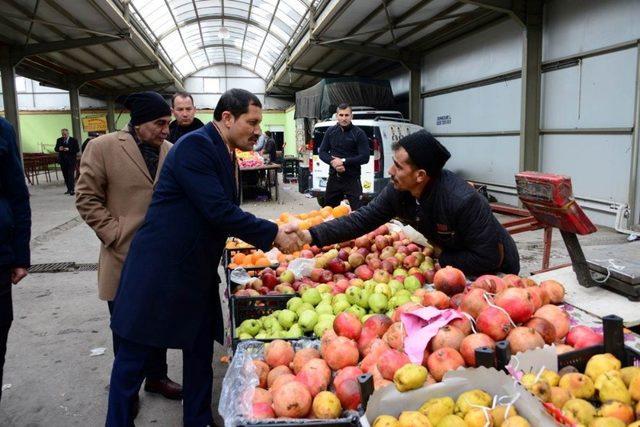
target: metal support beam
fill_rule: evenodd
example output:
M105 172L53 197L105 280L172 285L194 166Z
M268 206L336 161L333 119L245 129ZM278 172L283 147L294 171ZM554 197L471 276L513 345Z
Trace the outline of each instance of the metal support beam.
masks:
M81 123L80 114L79 87L75 86L69 88L70 105L72 125L72 136L80 142L82 140Z
M349 52L357 53L373 57L376 57L407 64L412 64L414 61L414 55L396 50L383 48L378 46L367 46L356 44L340 42L336 42L331 45L331 48L338 50L343 50ZM313 45L319 45L319 42L312 42Z
M85 74L81 74L70 77L73 82L84 83L105 78L117 76L150 70L159 70L159 63L153 63L148 65L135 67L108 70Z
M631 167L629 181L628 204L630 211L630 217L629 226L633 227L640 222L639 213L640 215L640 206L638 202L638 191L639 187L638 178L640 174L639 168L640 144L640 41L637 46L636 83L634 123L631 156Z
M21 48L16 49L16 54L22 57L30 56L61 51L71 49L104 44L122 40L129 37L129 33L127 33L110 36L100 36L77 39L73 39L44 43L33 43Z
M421 67L419 66L410 68L410 71L409 111L410 121L415 124L422 126L423 120L422 110L421 85Z
M540 142L540 109L541 87L542 41L543 4L541 0L527 1L526 22L526 28L523 39L523 49L521 91L521 108L519 170L538 171L540 166L539 152Z
M298 74L316 77L323 78L335 78L344 77L344 74L339 74L324 72L313 71L300 68L290 67L289 71L293 73Z
M106 98L107 108L107 126L108 132L113 132L116 130L115 111L115 98L111 96Z
M531 3L530 1L524 2L521 0L459 0L460 2L473 5L498 12L504 13L508 15L523 27L526 27L526 15L527 13L525 9L529 8L529 5L524 3ZM533 4L537 2L537 0L533 0Z
M9 60L9 56L6 54L7 48L0 47L0 71L2 84L2 88L4 108L4 117L13 125L16 135L19 150L22 154L18 108L18 104L17 93L15 85L15 67Z

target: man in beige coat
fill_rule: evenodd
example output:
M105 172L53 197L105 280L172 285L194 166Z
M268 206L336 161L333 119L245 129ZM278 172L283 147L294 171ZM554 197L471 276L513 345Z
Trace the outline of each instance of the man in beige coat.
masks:
M122 267L134 235L143 222L151 200L154 186L165 158L172 144L167 141L171 112L168 105L160 95L154 92L141 92L129 96L124 104L131 111L131 121L124 129L95 138L88 146L81 159L80 174L76 187L76 206L82 218L94 231L101 242L98 271L98 286L99 298L107 301L110 313L113 314L113 304L119 284ZM167 378L166 349L160 349L147 364L145 391L159 393L170 399L182 399L181 386ZM114 333L113 338L114 354L118 352L119 341Z

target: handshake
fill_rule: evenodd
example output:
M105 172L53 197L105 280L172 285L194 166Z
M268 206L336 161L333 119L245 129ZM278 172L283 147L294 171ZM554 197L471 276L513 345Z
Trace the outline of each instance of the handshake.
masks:
M295 221L279 226L278 232L274 241L274 245L283 253L291 253L302 249L303 245L312 243L312 239L309 231L300 229L299 222Z

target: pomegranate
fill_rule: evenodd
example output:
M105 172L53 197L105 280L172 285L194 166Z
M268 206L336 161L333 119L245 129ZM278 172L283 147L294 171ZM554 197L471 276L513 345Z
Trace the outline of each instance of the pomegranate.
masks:
M488 292L492 294L498 293L507 288L506 284L500 277L492 275L482 275L475 280L470 287L483 289Z
M446 293L439 291L432 291L430 292L428 291L423 294L422 301L423 306L432 306L441 310L448 308L450 304L449 302L449 298Z
M496 295L494 301L496 305L504 309L515 323L521 323L525 322L531 318L534 312L534 306L529 293L524 288L509 288Z
M382 337L389 328L393 323L391 319L387 316L383 314L374 314L365 321L363 328L365 330L370 330L374 331L377 337ZM405 306L408 304L416 304L414 303L406 303L399 307L400 308Z
M354 379L357 381L358 376L363 374L363 371L359 368L355 366L351 366L342 369L338 371L333 381L334 386L337 387L338 384L347 379Z
M253 362L259 381L259 387L263 388L267 388L267 379L270 369L268 365L264 361L258 360L254 360Z
M398 369L407 364L411 363L409 358L405 353L393 349L389 349L380 355L377 363L377 367L383 377L388 380L392 380L395 373Z
M502 279L508 288L515 287L519 288L523 288L525 287L525 283L523 282L522 278L514 274L508 274L502 277Z
M321 342L320 351L322 357L325 358L327 348L331 342L335 340L337 337L336 333L334 332L332 328L330 329L326 329L321 338Z
M361 334L362 328L362 324L357 316L349 312L344 311L338 315L335 319L333 324L333 328L337 335L345 337L353 340L357 340Z
M322 391L326 390L330 382L331 376L331 371L324 360L320 359L314 359L307 362L301 370L296 376L296 380L300 382L306 386L312 396L313 397Z
M466 284L466 278L463 272L456 268L449 266L442 268L436 272L433 281L434 286L437 290L445 293L446 295L451 296L464 291Z
M433 352L428 358L427 365L429 373L433 376L436 381L441 381L445 373L450 370L454 370L465 365L464 359L460 353L454 349L446 347Z
M306 417L310 410L312 402L311 394L301 382L293 381L281 386L273 395L273 408L275 413L278 417L295 418L302 418Z
M561 308L551 304L543 305L543 306L534 313L534 317L541 317L553 324L556 330L556 341L559 341L565 337L569 331L570 327L570 320L568 314Z
M322 354L325 360L331 369L336 370L341 369L347 366L354 366L358 363L359 357L359 351L356 342L344 337L337 337L327 346L326 351Z
M549 298L547 292L542 289L541 287L536 285L537 286L532 286L527 288L528 291L537 294L539 299L540 299L540 306L536 308L536 310L542 306L543 305L549 304Z
M390 348L386 343L386 342L380 339L377 339L371 344L369 354L364 358L360 364L360 367L363 372L367 373L371 372L372 368L375 368L380 355Z
M257 387L254 389L253 400L252 398L252 403L268 403L270 406L272 403L272 396L270 392L263 388Z
M431 351L436 351L441 348L448 347L459 350L461 342L465 337L464 333L454 326L446 325L440 329L436 335L432 338L430 343Z
M516 327L507 336L512 354L516 354L521 352L545 346L545 341L535 329L527 327Z
M542 300L539 294L543 292L541 289L539 293L537 285L534 287L528 287L524 288L524 291L528 294L533 306L533 310L534 312L539 308L542 306Z
M252 412L251 419L266 419L275 418L275 414L272 408L271 404L263 402L256 402L258 403L253 403L252 408Z
M556 338L556 330L554 326L550 322L545 319L538 317L533 317L524 325L527 327L532 328L536 330L542 337L546 344L551 344L555 342Z
M366 356L370 351L370 347L374 340L378 338L378 337L375 331L371 329L363 329L361 334L357 341L358 350L362 356Z
M540 287L548 294L550 303L555 304L559 304L563 302L565 294L564 286L560 283L554 280L548 280L541 282Z
M567 335L565 339L565 343L571 346L575 346L576 342L584 338L595 334L595 331L591 328L587 326L583 325L578 325L571 328Z
M361 398L360 385L356 380L352 379L345 379L336 386L336 394L341 403L343 408L353 410L357 410L357 409L361 402Z
M401 314L404 313L410 312L423 307L421 304L416 303L412 301L410 301L403 304L394 310L394 312L391 318L392 322L397 322L401 320Z
M279 376L278 376L269 389L272 393L272 395L283 385L296 380L296 376L292 374L284 374Z
M463 293L459 293L452 296L449 301L449 307L453 309L458 309L465 294Z
M479 288L472 288L463 297L460 305L460 309L465 312L472 316L474 319L477 318L481 311L487 307L488 307L488 304L484 297L486 290Z
M467 366L476 366L476 362L475 351L477 348L484 347L495 348L495 342L492 338L485 334L481 333L476 333L466 336L461 343L459 351L463 358Z
M463 315L463 317L454 320L449 323L450 326L453 326L461 330L464 335L469 335L472 331L472 327L471 322L467 317Z
M293 361L294 351L290 343L282 340L276 340L265 345L265 360L268 365L273 368L281 365L288 366Z
M276 380L279 376L288 374L292 374L291 370L287 366L281 365L269 371L267 378L267 388L271 388Z
M499 341L504 339L512 328L511 322L508 316L501 310L495 307L487 307L481 312L476 320L476 329L480 332L484 333L489 336L495 341Z
M388 344L388 346L394 349L402 351L404 348L404 338L406 335L404 328L401 322L394 322L391 326L383 336L383 340Z
M321 357L319 351L314 348L306 348L299 350L295 353L291 368L296 375L302 368L309 360L319 358Z

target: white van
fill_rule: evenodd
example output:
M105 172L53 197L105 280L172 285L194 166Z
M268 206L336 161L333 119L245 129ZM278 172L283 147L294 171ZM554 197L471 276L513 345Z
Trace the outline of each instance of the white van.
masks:
M363 189L363 201L370 201L386 186L389 180L388 170L392 161L392 143L405 136L423 129L403 118L402 113L395 111L382 111L367 107L352 107L353 115L352 124L362 129L369 139L370 151L370 157L369 162L361 167L361 181ZM313 138L307 148L310 152L309 163L309 171L311 175L311 194L317 198L320 206L324 206L324 196L329 174L329 165L323 162L319 156L319 148L327 129L337 123L334 115L331 120L319 122L314 126Z

